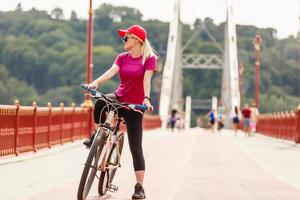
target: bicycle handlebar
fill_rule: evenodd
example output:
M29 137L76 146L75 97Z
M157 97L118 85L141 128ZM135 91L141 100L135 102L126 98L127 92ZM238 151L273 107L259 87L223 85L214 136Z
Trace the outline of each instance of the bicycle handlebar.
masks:
M105 98L103 99L108 100L112 102L113 102L113 100L107 97L102 93L96 89L89 87L85 86L87 85L82 85L82 88L86 90L90 93L92 97L97 98ZM148 106L141 104L133 104L121 102L117 102L122 105L128 107L131 109L136 110L140 110L144 111L148 110Z

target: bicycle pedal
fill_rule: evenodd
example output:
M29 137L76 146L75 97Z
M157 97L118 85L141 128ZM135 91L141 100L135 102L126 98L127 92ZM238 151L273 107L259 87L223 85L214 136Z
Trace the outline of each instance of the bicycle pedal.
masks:
M114 192L118 191L118 186L111 184L108 186L108 190L111 192L116 193Z

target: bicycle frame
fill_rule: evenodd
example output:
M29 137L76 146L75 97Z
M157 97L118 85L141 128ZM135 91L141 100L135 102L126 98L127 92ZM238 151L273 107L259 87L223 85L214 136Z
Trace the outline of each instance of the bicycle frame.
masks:
M105 127L103 126L99 126L98 129L99 132L101 128L105 128L107 130L102 132L108 134L104 136L106 138L103 147L99 160L101 161L101 163L98 168L98 170L105 171L108 167L106 166L108 157L109 157L109 153L115 143L117 150L119 150L119 139L121 134L124 134L122 133L118 133L120 124L122 120L121 118L117 118L115 115L114 111L110 111L108 115L107 119L105 123ZM117 121L117 122L115 126L111 127L112 122L115 117ZM117 157L118 162L117 165L120 162L120 155L118 152ZM110 168L108 169L113 169L118 168L118 165L114 166L115 167L109 167Z
M88 91L92 97L98 99L102 99L106 104L102 109L100 113L100 117L105 111L105 107L108 108L108 114L104 124L100 124L97 130L92 143L91 148L86 161L82 174L79 185L78 191L77 198L81 200L86 199L93 183L95 176L99 179L98 192L100 195L104 195L108 190L114 192L118 190L117 186L113 185L112 181L118 167L120 167L121 152L123 147L124 137L122 132L120 132L120 123L125 121L118 109L134 110L133 111L143 114L143 112L149 108L147 106L139 104L134 104L119 102L117 100L108 98L102 93L95 89L87 87L86 85L81 86ZM97 175L97 172L100 172L99 178Z
M103 148L101 152L99 160L101 161L101 163L98 168L98 170L104 171L108 169L106 165L108 157L109 157L109 153L113 146L115 144L118 151L117 156L118 164L115 166L109 168L113 169L117 168L120 161L119 144L120 133L118 133L120 124L122 120L119 115L115 113L120 107L127 108L134 110L137 112L142 112L139 110L135 110L138 109L146 110L148 106L135 104L120 103L122 102L114 103L110 102L111 100L106 97L102 93L95 89L86 87L87 86L81 86L85 89L88 90L92 97L97 98L103 98L108 104L113 105L114 109L111 109L109 112L106 120L104 126L99 125L97 132L98 133L100 132L101 128L106 128L106 130L108 130L103 132L108 132L106 136L105 135L106 139ZM117 120L117 124L111 128L111 124L115 118Z

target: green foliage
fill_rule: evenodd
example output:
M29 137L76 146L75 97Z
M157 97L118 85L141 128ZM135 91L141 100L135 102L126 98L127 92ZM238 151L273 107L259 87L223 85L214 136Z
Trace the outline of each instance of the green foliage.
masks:
M52 105L55 106L59 106L59 105L61 102L65 104L63 105L69 106L74 102L73 99L73 91L72 87L63 86L61 87L56 87L58 88L48 90L47 93L41 96L38 102L40 106L46 106L49 101L51 101Z
M98 67L94 69L95 78L101 74L102 74L111 67L117 54L117 53L113 47L111 46L107 46L102 45L94 47L93 52L94 56L95 54L94 61L94 65Z
M9 73L3 65L0 65L0 104L13 104L16 99L20 100L21 105L28 105L32 103L33 101L37 99L37 94L34 88L29 86L24 82L11 77Z
M51 17L57 20L61 20L65 18L64 17L63 10L60 8L54 8L51 12Z
M126 28L126 23L131 22L128 24L134 23L132 22L137 23L141 22L142 15L139 10L138 10L134 8L124 7L122 6L114 7L110 4L102 4L95 12L95 29L98 30L111 30L111 26L112 26L114 22L122 22L122 23Z
M296 106L299 102L298 98L290 96L274 94L270 92L270 95L261 95L260 98L261 110L259 111L263 113L268 112L278 112L291 110L295 110L296 108Z
M0 104L11 104L15 99L19 99L22 105L31 105L33 100L44 106L50 101L57 106L61 101L68 105L74 102L78 105L82 103L84 96L80 86L85 81L87 20L78 18L76 13L72 10L70 19L65 19L63 10L59 8L53 9L50 13L33 9L24 12L20 3L14 11L0 12ZM299 45L297 39L293 36L280 40L276 36L276 30L271 28L260 29L254 26L237 25L238 60L244 66L242 95L244 102L252 102L254 97L254 72L255 54L253 44L254 35L259 31L263 39L261 55L261 108L262 112L286 110L296 107L299 93L299 56L298 51ZM93 77L97 77L111 67L117 54L123 51L123 44L121 39L117 34L117 29L124 28L134 24L140 24L146 28L150 41L159 54L159 70L161 70L165 59L163 52L167 49L169 24L158 20L142 20L142 14L138 9L121 6L116 7L109 4L102 4L95 11L93 41ZM213 96L220 97L222 74L220 70L190 70L183 71L184 96L189 95L196 98L209 98ZM224 42L224 23L217 25L211 18L206 18L202 23L200 19L195 20L194 26L183 24L182 32L184 45L192 36L196 27L203 23L205 27L222 47ZM185 51L185 53L222 54L211 40L206 31L202 31ZM104 93L111 93L118 85L119 81L117 76L112 80L100 87ZM158 99L156 96L151 99ZM153 91L152 95L157 95Z

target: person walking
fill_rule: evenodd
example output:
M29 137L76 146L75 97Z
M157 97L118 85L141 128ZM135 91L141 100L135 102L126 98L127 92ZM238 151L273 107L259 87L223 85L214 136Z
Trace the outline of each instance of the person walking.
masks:
M256 106L255 102L253 102L251 108L250 106L251 114L251 119L250 132L253 134L255 134L256 130L256 126L258 117L259 115L259 111L257 107Z
M218 119L216 120L218 120L217 127L218 125L218 130L220 131L224 128L225 114L224 116L225 109L224 104L223 106L221 99L217 110Z
M233 124L233 128L235 133L234 136L236 136L238 131L238 127L240 120L240 115L239 110L237 106L235 106L233 113L231 115L232 122Z
M242 109L243 122L245 134L246 136L250 137L250 133L251 117L251 111L248 104L245 104L243 111Z
M215 128L216 116L215 110L212 109L209 113L208 116L209 118L211 131L214 133L215 132Z
M175 108L174 107L171 111L170 122L171 130L174 131L175 126L176 122L178 119L177 113L177 109Z

